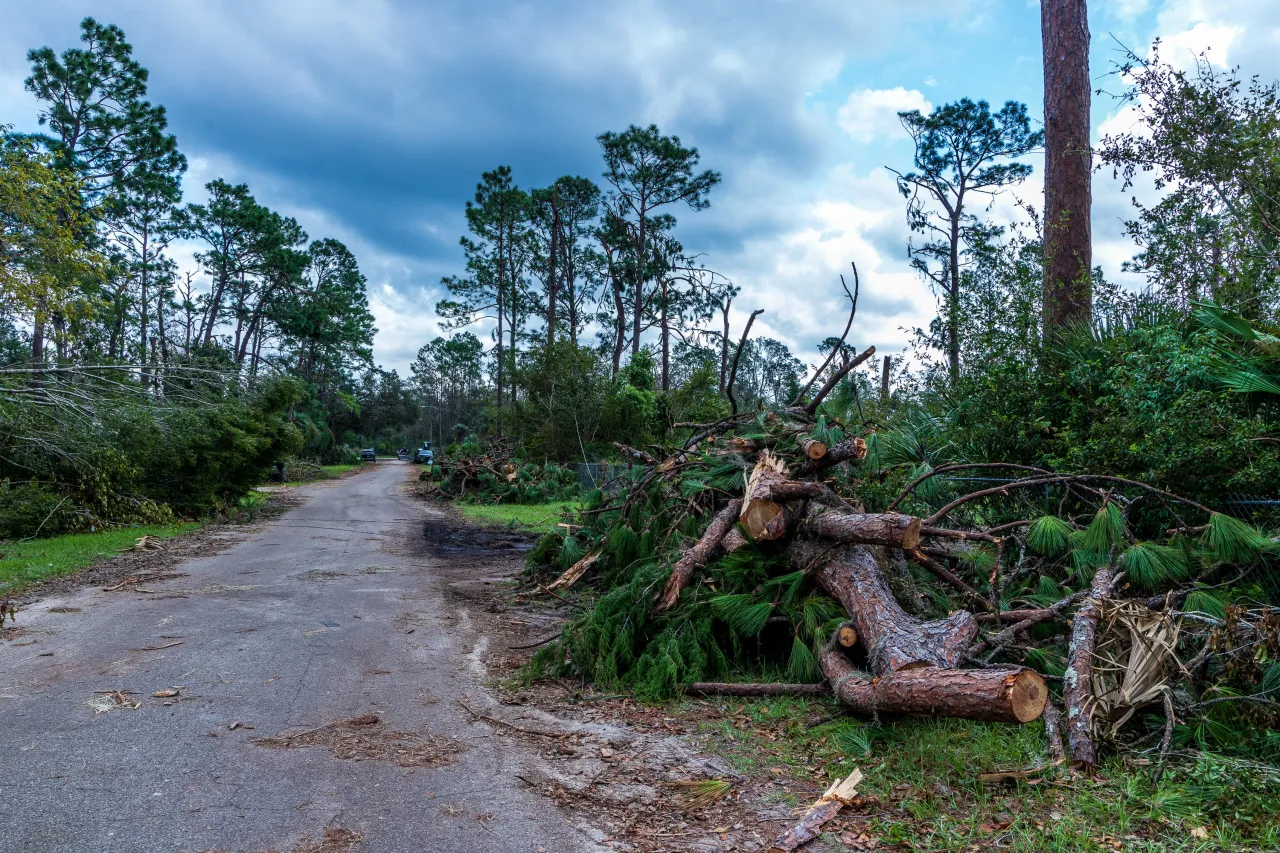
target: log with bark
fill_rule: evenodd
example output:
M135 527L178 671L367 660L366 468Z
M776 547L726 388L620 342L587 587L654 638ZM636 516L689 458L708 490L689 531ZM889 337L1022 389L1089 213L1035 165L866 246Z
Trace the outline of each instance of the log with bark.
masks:
M829 688L823 683L735 683L713 682L694 682L685 688L686 695L701 696L730 696L747 697L770 696L823 696L831 694Z
M1066 726L1070 759L1073 767L1090 771L1098 765L1098 757L1092 730L1094 698L1092 687L1093 659L1100 605L1107 597L1116 578L1114 566L1108 565L1097 570L1091 585L1089 596L1075 614L1064 680L1063 696L1066 708Z
M924 665L873 676L858 672L840 650L828 648L820 657L820 666L837 699L860 715L942 716L994 722L1025 723L1037 719L1043 711L1048 694L1044 679L1033 670L1022 667L976 669L948 669Z
M861 782L863 775L859 770L855 769L847 776L832 783L820 799L808 808L800 821L785 832L768 848L768 853L789 853L821 834L823 825L836 815L847 805L854 805L857 794L856 786Z
M735 499L716 515L698 542L688 549L674 567L656 603L655 611L661 613L675 606L681 593L695 572L705 567L711 555L734 526L737 520L742 501Z
M821 495L825 491L821 484L792 480L786 475L784 463L769 451L763 451L760 456L747 482L739 520L752 540L759 542L779 539L788 532L790 517L784 505L789 501Z

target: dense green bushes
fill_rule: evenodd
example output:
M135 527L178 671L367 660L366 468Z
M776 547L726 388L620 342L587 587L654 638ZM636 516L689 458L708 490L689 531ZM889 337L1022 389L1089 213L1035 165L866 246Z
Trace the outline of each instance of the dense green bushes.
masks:
M302 432L284 419L285 410L299 399L303 389L296 380L272 379L245 390L204 382L174 387L169 398L159 398L127 383L128 377L47 377L34 386L24 374L21 382L0 389L0 429L5 437L0 463L0 538L20 538L94 529L107 524L168 522L174 515L193 516L224 509L264 480L273 461L302 447Z

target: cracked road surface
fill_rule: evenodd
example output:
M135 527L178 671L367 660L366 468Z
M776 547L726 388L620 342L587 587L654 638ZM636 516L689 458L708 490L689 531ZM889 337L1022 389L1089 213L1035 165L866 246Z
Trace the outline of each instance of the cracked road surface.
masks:
M0 645L0 852L287 851L335 826L364 835L354 853L538 851L566 853L599 849L593 839L520 781L521 748L495 739L490 725L472 720L457 701L482 694L483 668L465 612L449 606L422 543L422 521L432 510L398 492L407 475L404 464L383 461L371 472L302 489L307 501L216 556L193 559L170 570L181 576L142 584L150 593L90 588L31 604L18 615L24 636ZM254 740L292 736L294 748L267 748ZM364 716L366 725L321 729L331 723ZM335 731L356 739L342 749ZM100 711L123 698L127 706ZM152 696L174 688L177 697Z

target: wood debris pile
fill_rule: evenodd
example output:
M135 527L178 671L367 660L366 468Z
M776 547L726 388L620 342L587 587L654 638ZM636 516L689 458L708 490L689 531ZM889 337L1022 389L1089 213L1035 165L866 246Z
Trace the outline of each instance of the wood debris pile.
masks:
M645 694L787 692L788 684L724 684L710 679L795 682L795 693L811 692L817 682L856 714L941 716L1021 724L1041 717L1050 698L1045 675L1060 681L1069 758L1076 766L1098 763L1097 734L1110 733L1139 706L1161 701L1171 684L1187 675L1174 652L1218 632L1218 649L1255 647L1256 620L1199 619L1197 631L1162 628L1145 640L1138 605L1162 626L1180 624L1186 611L1211 598L1215 581L1253 568L1272 543L1241 522L1142 483L1096 474L1068 474L997 461L912 468L891 431L845 425L824 413L822 402L844 377L874 354L871 348L856 356L842 344L789 406L732 415L712 424L678 424L693 434L665 456L623 447L624 456L643 467L629 489L614 495L590 494L578 521L544 537L529 559L532 578L558 595L579 593L588 607L534 659L535 668L572 673L605 687ZM1110 657L1095 664L1098 647ZM1129 661L1141 672L1119 671Z

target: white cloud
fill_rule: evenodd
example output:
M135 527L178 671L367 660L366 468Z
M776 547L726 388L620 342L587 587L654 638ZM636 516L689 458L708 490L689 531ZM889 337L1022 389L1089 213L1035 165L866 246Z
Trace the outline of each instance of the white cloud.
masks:
M919 90L898 86L891 89L861 89L852 93L837 112L837 123L857 142L868 143L880 138L906 138L906 133L897 117L899 112L917 110L926 114L932 110L932 105Z

